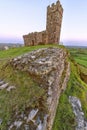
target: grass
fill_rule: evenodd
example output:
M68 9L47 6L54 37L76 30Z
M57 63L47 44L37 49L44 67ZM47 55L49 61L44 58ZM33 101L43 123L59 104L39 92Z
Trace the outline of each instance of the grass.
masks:
M83 66L79 65L79 67L80 71L86 75L87 75L87 68Z
M35 46L25 47L13 48L8 50L0 51L0 59L6 59L4 60L8 59L21 55L28 52L42 48L55 47L59 47L57 48L61 47L59 48L65 48L63 46L59 46L55 44L56 45L50 45L52 44L48 45L41 45Z
M87 67L87 61L83 59L77 58L75 58L75 61L79 64L85 67Z
M5 81L10 83L10 85L15 85L16 87L16 89L10 92L8 92L5 90L0 90L0 118L4 120L3 124L0 127L1 130L5 130L8 119L10 120L14 114L15 111L22 112L20 111L25 111L26 108L32 108L37 107L41 108L40 103L43 104L43 108L46 112L46 106L45 102L47 97L46 98L46 93L44 89L39 87L38 83L34 82L31 76L26 73L19 71L14 70L10 65L6 66L5 66L9 59L10 59L23 54L40 48L51 47L62 47L63 49L63 46L53 45L41 45L39 46L26 47L16 48L4 51L0 51L0 78L5 80ZM85 114L85 118L87 119L87 84L84 83L81 79L79 73L78 65L76 64L79 63L80 65L80 69L85 72L87 72L86 65L87 65L86 56L87 53L86 50L82 51L84 50L71 49L73 50L69 50L71 55L69 61L70 59L71 65L71 73L67 88L61 95L55 118L54 124L52 130L74 130L76 125L75 121L75 117L73 113L72 108L68 100L69 96L74 96L78 97L81 101L82 105L82 108ZM39 102L40 99L42 102L43 103ZM78 62L77 63L73 63L76 62Z
M59 47L63 48L62 46L54 45L40 45L38 46L27 47L15 48L4 51L0 51L0 79L2 79L6 82L9 82L9 84L16 87L16 89L10 92L8 92L5 90L0 90L0 119L3 119L3 122L1 126L0 124L0 129L3 130L7 129L6 128L6 125L9 119L10 120L12 119L10 118L16 118L14 117L16 110L19 113L23 111L26 111L27 108L31 109L32 108L39 107L37 108L41 109L46 112L47 110L46 101L47 97L46 92L44 88L39 87L38 83L35 82L29 74L13 69L10 65L5 66L10 59L23 54L37 49L51 47ZM12 116L13 114L13 117Z
M5 125L6 125L8 120L11 118L12 114L16 111L20 112L25 111L26 108L33 108L38 107L39 109L40 105L38 101L41 97L45 103L46 98L45 91L43 88L39 87L39 85L33 81L31 77L27 74L22 72L13 70L14 69L10 67L12 66L7 66L6 68L1 70L0 78L1 76L2 78L3 79L8 82L9 80L10 85L12 85L16 86L16 89L10 92L8 92L5 90L1 90L0 93L0 118L4 120L3 124L0 127L0 128L4 128L2 129L4 130ZM43 110L45 108L45 104L44 102L44 106Z
M75 121L75 117L72 111L72 108L69 102L69 96L74 96L78 97L81 101L82 105L82 108L85 114L86 120L87 118L87 86L80 78L77 72L76 68L73 64L72 62L71 65L71 73L67 88L64 93L63 92L60 98L59 103L56 114L54 122L53 129L51 130L75 130L76 125Z
M69 49L71 55L77 63L85 67L87 67L87 49L77 49L73 48L75 49Z
M84 50L71 49L69 50L71 54L70 58L72 62L71 63L71 73L67 88L64 93L61 94L57 110L53 126L52 130L75 130L76 125L75 121L75 117L72 111L72 108L69 102L69 96L75 96L79 98L81 102L83 111L85 115L86 120L87 118L87 84L82 81L80 77L80 73L79 70L86 73L87 71L87 67L86 69L87 63L86 59L87 57L87 51L86 49ZM78 62L80 65L80 66L77 64ZM81 61L80 59L81 57ZM85 60L82 60L83 59Z

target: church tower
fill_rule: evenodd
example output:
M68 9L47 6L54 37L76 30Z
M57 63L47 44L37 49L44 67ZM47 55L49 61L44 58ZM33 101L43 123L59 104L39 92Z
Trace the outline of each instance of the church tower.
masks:
M58 0L55 5L54 2L52 5L47 7L47 21L46 26L47 40L46 38L47 42L48 43L58 43L59 44L60 37L61 27L63 14L63 10L62 5L61 5L59 0Z

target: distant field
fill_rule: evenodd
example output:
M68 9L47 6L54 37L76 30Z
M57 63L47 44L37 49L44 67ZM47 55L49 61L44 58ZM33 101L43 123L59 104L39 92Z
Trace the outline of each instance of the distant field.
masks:
M79 48L73 49L74 48L70 49L69 48L70 53L76 62L81 65L85 67L87 67L87 49L81 48L83 49L77 49Z

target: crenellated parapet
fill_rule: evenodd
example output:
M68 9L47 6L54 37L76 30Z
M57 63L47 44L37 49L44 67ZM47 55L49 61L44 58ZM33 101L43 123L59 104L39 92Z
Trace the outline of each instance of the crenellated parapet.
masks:
M62 16L63 12L63 9L61 4L59 0L55 3L53 3L47 7L47 11L48 15L50 13L56 12L54 11L59 11L59 14L60 12Z

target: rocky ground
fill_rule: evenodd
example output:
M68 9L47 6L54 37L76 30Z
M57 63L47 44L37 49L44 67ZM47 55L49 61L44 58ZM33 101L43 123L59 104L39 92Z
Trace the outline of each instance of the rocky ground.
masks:
M46 130L47 127L47 130L51 130L53 123L56 112L56 107L57 109L58 102L61 92L65 90L66 88L70 73L70 65L67 60L67 52L62 49L56 48L44 48L36 51L34 51L30 53L28 53L13 59L10 62L10 64L14 69L29 73L34 80L39 83L39 86L45 88L47 92L47 105L48 111L47 115L44 115L43 120L44 118L46 119L47 117L47 122L45 121L45 129L43 125L41 128L41 123L44 122L44 120L39 122L42 122L38 125L37 130ZM36 121L31 122L34 124L35 122Z
M76 130L87 130L87 120L85 120L84 113L82 110L81 102L77 97L69 96L69 102L71 103L73 110L74 114L75 114L77 126L76 125Z
M86 130L87 128L86 114L87 108L87 103L86 99L87 95L87 87L85 83L81 80L79 71L78 66L72 59L66 49L59 47L51 47L45 48L41 46L42 49L34 50L36 48L30 47L32 48L23 48L10 50L1 53L0 68L0 129L3 130L55 130L59 129L64 130L62 129L69 130L75 129L78 130ZM12 59L11 57L16 57ZM19 54L18 50L20 50ZM54 118L55 116L55 120L54 122ZM30 52L27 51L30 50ZM22 53L24 52L25 54ZM16 55L21 55L19 56Z

